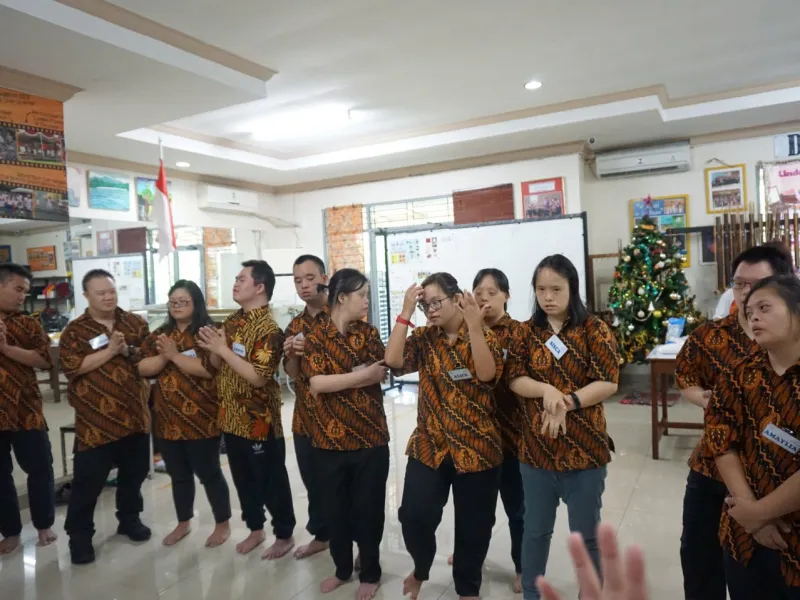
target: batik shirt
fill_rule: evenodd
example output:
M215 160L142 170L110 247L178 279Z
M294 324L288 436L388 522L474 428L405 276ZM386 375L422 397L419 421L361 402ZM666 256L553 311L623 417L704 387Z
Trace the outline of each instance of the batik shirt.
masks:
M309 436L313 420L310 414L314 401L310 394L308 378L302 369L298 376L294 381L295 393L295 406L292 423L292 432L296 435ZM305 339L307 339L313 327L320 319L328 317L327 307L315 316L311 316L307 308L299 315L292 319L285 332L287 338L296 336L302 333ZM284 356L284 365L288 359Z

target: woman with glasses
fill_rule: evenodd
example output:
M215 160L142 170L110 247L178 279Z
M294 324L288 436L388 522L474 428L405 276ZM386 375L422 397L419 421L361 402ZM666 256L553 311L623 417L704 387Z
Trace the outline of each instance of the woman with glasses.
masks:
M481 569L489 548L494 523L503 452L501 437L496 421L494 388L503 371L503 352L494 333L485 326L483 313L472 295L460 289L455 278L447 273L435 273L407 290L402 311L391 333L386 350L386 364L398 374L419 372L419 389L417 425L409 440L406 453L408 457L403 495L399 515L406 547L414 562L414 570L404 581L404 594L416 599L424 582L428 579L436 551L436 533L452 486L455 514L455 544L453 560L453 576L456 592L462 600L478 598L482 579ZM427 317L429 325L415 328L411 321L417 305Z
M684 399L705 410L717 381L743 358L758 349L744 311L744 301L753 285L763 278L773 275L793 275L791 259L778 245L765 245L748 248L732 261L733 276L732 289L736 311L722 319L705 323L690 334L676 359L676 379ZM718 536L720 519L727 491L713 460L703 458L702 438L688 461L689 469L683 505L683 525L680 550L686 600L726 600L726 580L723 555Z
M164 325L149 335L142 346L139 370L142 376L156 379L154 390L154 433L158 440L167 471L172 481L172 492L179 525L162 540L165 546L172 546L189 534L194 507L195 488L194 475L203 483L217 525L206 541L206 547L216 547L225 542L230 534L229 520L231 515L229 490L220 465L220 431L218 427L219 404L213 377L215 372L208 352L198 347L197 338L199 328L215 325L208 314L202 291L193 281L178 280L169 291L168 316Z

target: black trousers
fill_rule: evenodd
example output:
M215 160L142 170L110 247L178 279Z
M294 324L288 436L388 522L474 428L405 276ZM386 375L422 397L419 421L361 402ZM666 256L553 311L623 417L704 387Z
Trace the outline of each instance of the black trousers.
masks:
M312 446L311 438L307 436L294 434L294 445L299 471L308 496L308 521L306 529L317 540L323 542L330 541L330 536L323 511L325 489L321 486L317 471L316 460L317 451Z
M723 552L719 540L719 524L727 492L724 484L690 469L687 481L683 506L683 523L680 548L680 554L684 580L684 591L686 600L726 600L726 581Z
M746 567L735 560L726 549L724 553L725 563L725 570L731 600L754 600L762 598L766 600L800 600L800 587L788 587L781 572L781 559L778 552L756 544L756 551Z
M330 550L336 569L336 577L344 582L350 579L354 568L353 541L357 543L361 558L361 570L359 576L361 583L378 583L383 575L380 563L380 544L384 533L386 485L389 471L390 455L388 445L380 447L349 451L316 450L316 461L321 487L325 494L326 518L331 533Z
M133 434L95 448L76 451L74 455L74 472L65 525L65 529L70 537L83 537L90 538L95 534L94 521L94 513L97 501L104 488L111 469L116 466L118 470L116 496L116 516L120 523L137 522L143 509L141 487L149 472L150 462L150 441L149 434Z
M54 522L55 510L55 499L52 451L47 430L0 431L0 536L11 537L20 535L22 528L17 492L13 478L12 448L20 468L27 474L27 488L32 521L37 530L45 530L51 528Z
M408 459L402 500L399 515L406 547L414 562L415 576L420 581L426 581L436 553L435 532L441 521L444 507L447 503L451 485L453 489L455 516L455 539L453 573L456 594L460 596L479 596L482 579L481 570L489 548L494 523L500 477L500 467L476 473L458 473L449 457L435 470L412 458Z
M251 531L261 531L266 521L265 508L269 511L274 534L279 539L286 540L292 537L296 523L289 479L285 464L285 438L275 438L272 431L266 441L252 441L226 432L225 437L229 464L242 509L242 518Z
M521 554L524 517L524 494L519 462L516 456L512 454L506 454L500 475L499 494L508 518L511 543L511 554L516 573L520 575L522 571L521 560Z
M167 471L172 481L172 491L178 522L190 521L194 515L195 474L205 489L216 523L223 523L229 520L231 516L230 496L228 486L221 469L219 454L220 437L197 440L173 440L159 439L159 446Z

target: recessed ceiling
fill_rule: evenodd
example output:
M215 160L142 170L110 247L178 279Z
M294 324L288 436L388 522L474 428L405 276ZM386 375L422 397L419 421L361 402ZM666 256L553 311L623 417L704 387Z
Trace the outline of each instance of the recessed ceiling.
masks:
M186 160L193 172L244 179L277 186L508 151L569 143L596 137L596 149L678 138L800 119L800 48L793 19L775 17L796 12L794 0L771 0L766 4L679 0L664 4L615 0L581 5L580 19L568 4L513 0L492 4L448 0L393 3L364 0L285 2L250 0L113 0L112 4L101 0L0 0L0 20L10 36L0 36L0 60L8 66L84 88L66 104L67 143L72 151L151 163L161 138L169 161ZM191 49L212 66L149 56L79 26L81 14L72 15L68 28L26 15L49 4L56 10L73 3L92 13L106 15L116 28L134 22L128 10L169 28L136 26L136 35ZM278 72L265 83L265 98L231 77L228 85L214 68L214 50ZM54 40L59 52L19 53L18 47L30 38ZM544 83L536 92L524 89L531 79ZM360 118L337 120L351 108ZM186 35L198 43L186 46Z

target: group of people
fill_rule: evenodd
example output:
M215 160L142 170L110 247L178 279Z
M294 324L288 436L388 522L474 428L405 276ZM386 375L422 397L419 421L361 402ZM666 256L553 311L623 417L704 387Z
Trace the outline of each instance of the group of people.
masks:
M609 586L624 583L611 532L598 529L606 472L614 445L607 433L603 402L617 391L619 356L612 330L583 306L575 265L558 253L543 259L533 272L534 311L529 321L517 322L505 312L511 291L506 275L495 269L480 270L467 291L449 273L436 273L409 288L385 348L377 329L368 323L369 280L363 273L345 267L328 278L323 260L307 254L294 261L294 283L306 309L282 332L269 308L276 277L266 261L245 261L232 289L240 308L219 326L210 319L201 290L192 281L177 281L170 291L167 322L151 333L145 320L119 307L113 275L93 270L81 282L89 308L63 330L58 353L76 419L74 474L65 523L72 560L77 565L94 561L94 510L111 468L118 468L116 499L118 533L138 542L150 539L152 531L141 522L141 487L148 472L150 420L169 474L178 523L162 542L172 546L191 532L196 476L204 486L216 524L205 545L221 546L230 535L231 497L219 461L222 434L248 534L235 548L244 555L265 542L266 508L276 541L263 553L266 559L278 559L294 549L295 514L285 459L280 387L275 377L281 361L297 388L291 429L300 473L308 494L308 542L294 551L298 559L329 550L335 571L320 586L327 594L359 575L358 600L372 599L379 589L389 458L389 433L381 386L389 374L419 373L417 422L406 449L408 457L399 518L413 570L404 581L404 594L415 600L428 579L436 552L436 533L452 488L456 524L451 566L456 592L462 600L478 598L499 496L508 515L515 590L527 600L556 597L544 576L559 502L567 504L570 529L579 536L569 542L583 590L600 590L596 572L615 567ZM687 598L724 599L726 585L733 599L800 598L800 478L797 473L800 423L800 282L793 274L790 257L776 247L756 247L742 253L734 263L733 291L736 307L727 318L705 324L690 335L678 358L677 378L687 400L705 408L706 432L691 460L685 500L681 554ZM10 448L28 477L31 515L42 545L55 541L52 457L34 370L51 366L49 342L39 322L19 312L32 276L23 266L0 264L0 523L0 553L12 552L20 543L21 522L11 472ZM644 594L641 555L634 552L629 577L637 593ZM425 325L413 323L418 308L427 318Z

